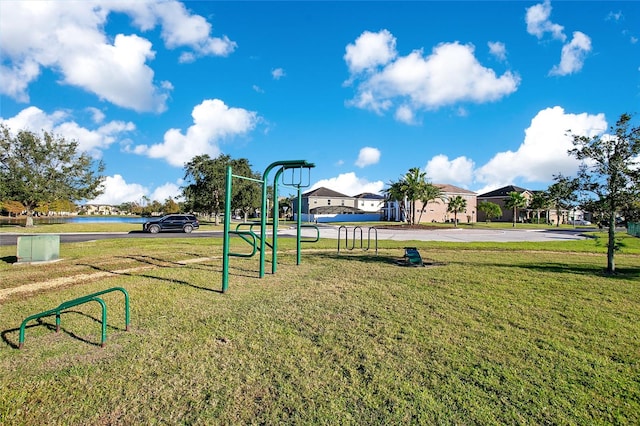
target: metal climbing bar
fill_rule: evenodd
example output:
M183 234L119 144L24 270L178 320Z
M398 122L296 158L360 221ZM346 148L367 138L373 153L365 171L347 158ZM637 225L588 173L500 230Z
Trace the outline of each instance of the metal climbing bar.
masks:
M124 296L125 326L126 331L129 331L130 321L130 317L129 296L127 290L121 287L114 287L87 295L61 303L58 307L29 316L21 324L19 334L19 348L22 349L25 338L25 329L28 322L41 318L54 315L56 316L56 333L60 331L61 323L61 314L68 309L83 304L94 301L100 304L102 308L102 322L101 345L103 348L106 343L107 307L104 301L97 296L116 291L122 292Z
M19 349L23 348L25 337L25 331L26 325L29 321L53 315L56 315L56 334L60 329L60 316L63 310L93 301L97 302L101 305L102 311L101 338L101 346L104 347L106 343L106 334L107 312L106 305L103 300L97 297L88 298L85 297L66 302L54 309L35 314L28 317L21 323L19 334Z

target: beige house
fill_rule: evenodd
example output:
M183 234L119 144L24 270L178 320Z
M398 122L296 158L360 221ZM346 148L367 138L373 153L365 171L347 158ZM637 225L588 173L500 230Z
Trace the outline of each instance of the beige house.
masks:
M533 198L533 191L513 185L508 185L480 195L477 198L478 203L483 202L490 202L498 205L502 212L502 216L491 220L502 222L513 222L513 209L507 208L505 206L507 198L508 200L510 192L516 192L523 195L528 202ZM529 211L525 208L518 209L516 222L523 222L529 218ZM479 211L478 214L478 221L485 222L487 219L483 212Z
M476 209L477 201L477 193L448 184L433 184L442 191L443 199L439 199L430 201L425 205L419 201L416 202L416 220L421 223L442 222L450 222L454 221L454 214L447 211L448 207L448 201L456 196L460 196L466 200L466 208L464 212L459 212L457 216L458 222L467 223L474 223L477 219ZM401 203L396 201L387 201L383 210L383 220L394 221L404 221Z
M320 187L306 193L302 194L302 213L307 214L313 214L334 213L339 214L360 212L356 206L356 200L355 198L324 187ZM298 202L296 198L294 205Z

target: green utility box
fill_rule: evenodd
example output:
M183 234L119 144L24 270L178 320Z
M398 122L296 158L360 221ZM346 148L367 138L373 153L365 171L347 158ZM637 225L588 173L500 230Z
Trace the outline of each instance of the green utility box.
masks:
M30 236L19 236L17 239L17 257L18 263L37 262L56 260L59 259L60 235L32 235Z

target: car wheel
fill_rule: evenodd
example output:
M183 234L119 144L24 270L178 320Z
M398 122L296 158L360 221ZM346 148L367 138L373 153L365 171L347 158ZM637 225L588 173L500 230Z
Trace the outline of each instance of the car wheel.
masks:
M155 234L159 232L160 230L160 229L159 225L151 225L149 228L149 232Z
M184 232L187 233L191 233L193 229L192 225L185 225L183 229Z

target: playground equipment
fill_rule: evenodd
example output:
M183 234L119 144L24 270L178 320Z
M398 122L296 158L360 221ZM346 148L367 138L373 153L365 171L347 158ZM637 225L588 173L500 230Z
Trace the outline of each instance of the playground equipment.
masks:
M226 292L228 288L228 279L229 257L253 257L257 251L260 255L259 277L263 279L265 272L265 259L267 246L272 250L272 273L275 274L277 269L277 250L279 206L278 199L278 181L286 170L291 170L291 180L281 183L286 186L297 188L297 242L296 246L297 256L297 265L301 263L301 243L319 240L319 230L317 240L302 240L301 235L301 209L302 203L301 188L309 186L309 179L305 185L302 181L303 170L307 170L310 177L310 171L315 165L304 160L290 160L288 161L277 161L269 165L265 170L261 179L257 179L233 174L231 166L227 167L225 202L223 250L222 293ZM230 230L232 179L236 177L262 184L261 215L260 224L254 223L242 223L237 225L234 231ZM253 247L251 253L233 253L229 251L229 240L232 235L237 235ZM272 222L267 223L268 208L267 203L268 176L271 171L277 168L273 181ZM267 228L269 224L272 228L272 239L270 244L267 240ZM260 229L259 236L254 230L258 225ZM296 170L300 172L296 181ZM313 225L306 225L303 227L316 227Z
M53 309L41 312L30 316L23 320L20 327L19 336L19 349L23 348L26 324L30 321L49 316L56 315L56 333L60 332L61 319L61 315L64 311L76 306L94 301L100 304L102 312L101 331L101 346L104 347L106 343L107 309L106 303L98 296L115 291L123 292L125 304L125 323L126 331L128 331L130 323L129 306L129 296L127 291L121 287L114 287L109 289L94 293L78 298L64 302L57 307Z
M342 230L344 229L344 248L348 250L354 250L356 246L357 236L357 232L359 229L360 243L360 249L364 251L368 251L371 247L372 237L372 232L373 232L375 239L374 239L376 256L378 253L378 243L377 228L373 227L368 227L367 238L367 244L366 248L364 247L363 236L363 230L361 226L355 226L352 231L353 235L351 248L349 247L348 240L348 230L347 226L340 226L338 229L338 240L337 251L340 255L341 238L342 234Z

